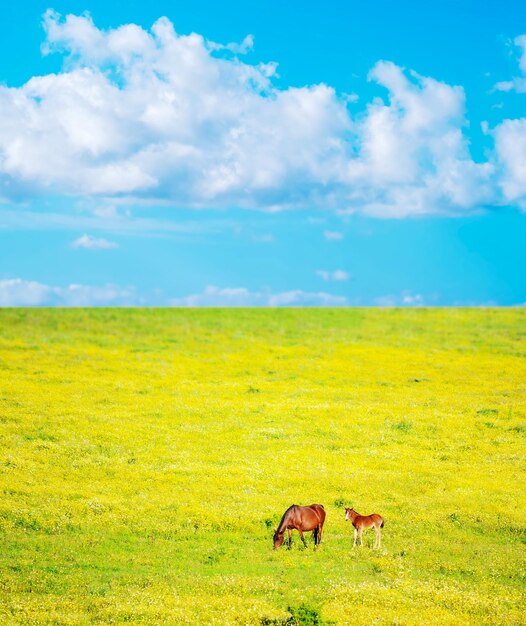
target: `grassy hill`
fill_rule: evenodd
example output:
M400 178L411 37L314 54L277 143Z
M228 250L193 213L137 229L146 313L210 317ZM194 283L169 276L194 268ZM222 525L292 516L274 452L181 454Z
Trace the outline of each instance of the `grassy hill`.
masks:
M526 421L526 309L194 310L30 310L0 309L0 618L2 624L370 624L524 624L526 542L525 451ZM272 532L289 504L323 503L328 514L321 548L304 550L296 534L293 550L272 551ZM352 550L353 528L343 519L346 504L365 514L379 512L385 519L381 550L372 550L374 531L364 534L368 546Z

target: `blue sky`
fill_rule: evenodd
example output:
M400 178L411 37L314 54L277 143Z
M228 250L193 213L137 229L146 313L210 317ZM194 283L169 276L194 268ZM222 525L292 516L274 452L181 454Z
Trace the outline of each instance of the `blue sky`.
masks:
M435 3L378 1L368 8L363 2L147 2L32 2L1 4L0 10L0 306L445 306L524 305L526 298L526 3L518 2L484 3L460 0Z

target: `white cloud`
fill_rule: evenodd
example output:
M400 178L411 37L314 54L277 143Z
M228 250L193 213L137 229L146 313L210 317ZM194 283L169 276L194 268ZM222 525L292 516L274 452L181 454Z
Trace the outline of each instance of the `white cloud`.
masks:
M402 302L404 305L415 306L419 306L423 305L424 301L423 296L419 294L406 294L402 296Z
M344 237L343 233L336 231L324 231L324 236L327 241L338 241L343 239Z
M307 292L300 290L291 290L291 291L279 293L271 296L268 301L268 306L274 307L291 306L305 306L328 307L333 307L348 306L347 298L323 292Z
M522 76L514 77L510 80L504 81L500 81L495 84L495 90L504 92L515 91L522 93L526 92L526 35L521 35L512 40L515 46L520 49L519 59L518 63L520 71L522 72Z
M19 279L6 279L0 281L0 307L21 306L34 306L43 305L50 302L50 288L46 285L33 281L26 281Z
M71 284L66 287L51 286L34 281L29 281L18 278L0 280L0 307L53 306L80 307L105 306L131 306L141 304L141 300L137 296L133 288L123 288L109 284L102 286L89 286L77 284Z
M515 86L515 81L501 81L495 84L495 89L498 91L508 92L513 90Z
M353 182L356 199L345 212L355 212L359 208L370 215L400 217L418 214L463 212L493 201L495 194L491 178L493 168L490 163L475 163L469 153L468 142L461 131L464 124L464 90L460 87L453 87L430 78L420 76L413 72L408 74L401 68L389 62L381 61L371 70L370 77L389 91L389 102L376 101L369 105L364 120L357 127L360 148L359 157L349 162L348 177Z
M526 117L517 119L505 119L492 130L487 127L486 132L493 136L495 144L495 153L494 157L498 172L497 183L502 195L502 201L507 204L516 205L526 211ZM508 91L512 90L522 93L526 92L526 35L522 35L514 39L514 43L521 51L519 62L519 66L522 76L514 78L510 81L504 81L496 84L495 88L502 91Z
M351 104L356 103L359 99L359 95L355 93L345 93L347 94L342 94L342 98L347 102Z
M385 60L376 64L369 77L387 90L388 98L371 102L364 113L352 119L346 104L358 97L338 94L326 84L280 89L273 84L276 63L253 65L238 59L254 45L250 34L239 44L211 43L198 34L178 35L169 20L161 17L148 31L130 23L108 31L97 28L89 15L63 17L50 10L43 16L46 35L43 52L63 54L65 61L62 73L34 77L20 88L0 87L0 182L8 200L33 195L58 194L145 199L187 207L242 207L276 211L304 207L396 217L420 214L466 212L495 200L492 163L474 163L464 132L464 89L411 73Z
M325 281L347 281L351 278L349 274L343 270L339 269L331 272L323 270L317 270L316 275L320 277Z
M495 128L494 133L497 159L502 170L500 183L504 197L508 202L517 203L526 208L526 118L512 120L506 120Z
M253 35L248 34L240 44L236 43L230 43L225 45L212 42L208 42L208 45L211 50L227 50L235 54L245 54L252 50L254 46L254 39Z
M131 24L109 31L98 30L88 15L62 17L48 10L43 21L47 34L45 52L62 52L67 60L64 73L35 77L19 89L0 87L0 104L4 113L0 126L1 173L18 193L53 193L93 195L128 195L165 199L184 206L285 207L307 202L332 176L331 172L344 149L340 136L350 127L345 105L326 84L280 90L271 86L276 64L252 65L214 55L219 46L196 34L178 35L165 17L157 21L149 32ZM244 52L253 44L249 36L239 47Z
M107 240L102 238L95 238L85 234L71 243L72 248L99 249L113 249L118 248L118 244Z
M375 298L374 305L384 307L416 307L425 306L426 302L424 296L407 291L394 295L386 295ZM433 294L430 299L434 303L438 298L437 294Z
M173 299L169 302L172 306L185 307L286 307L304 306L337 307L349 305L347 299L341 296L337 296L323 292L307 292L300 290L293 290L285 292L273 293L269 290L261 291L251 291L245 288L220 288L216 286L208 286L202 293L190 295L185 297Z

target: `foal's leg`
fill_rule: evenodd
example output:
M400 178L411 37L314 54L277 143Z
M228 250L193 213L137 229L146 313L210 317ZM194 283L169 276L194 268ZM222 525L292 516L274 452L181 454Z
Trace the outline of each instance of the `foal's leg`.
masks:
M354 538L353 547L356 547L358 532L358 531L355 527L354 530Z
M363 531L363 528L360 528L358 531L358 535L360 544L363 548L363 539L362 535Z
M381 535L380 526L375 526L376 536L376 543L375 547L379 549L381 544Z

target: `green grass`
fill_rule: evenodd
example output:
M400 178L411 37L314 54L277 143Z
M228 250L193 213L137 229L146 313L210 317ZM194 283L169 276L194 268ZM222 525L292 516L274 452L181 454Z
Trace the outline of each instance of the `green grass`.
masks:
M366 624L524 624L526 533L525 465L526 401L526 311L521 309L323 310L0 310L0 624ZM288 505L324 503L328 515L321 548L304 550L297 536L292 550L272 551L272 533ZM347 504L364 514L379 512L385 519L381 551L372 550L374 532L364 533L366 547L352 550L353 530L343 517Z

